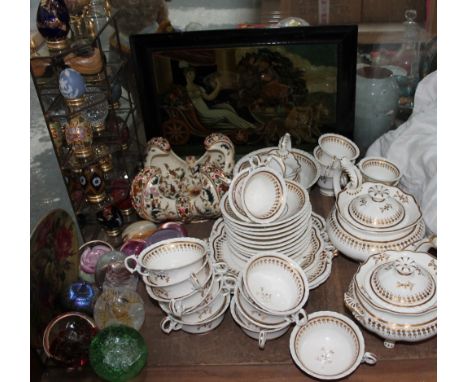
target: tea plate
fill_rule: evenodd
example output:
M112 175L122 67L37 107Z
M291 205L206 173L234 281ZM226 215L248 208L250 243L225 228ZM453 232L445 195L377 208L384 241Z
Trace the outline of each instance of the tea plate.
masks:
M316 236L319 242L318 246L313 242L303 256L295 257L290 257L301 265L305 272L309 283L309 290L317 287L326 281L331 274L332 264L332 260L335 255L336 251L332 244L331 244L325 231L325 222L323 218L314 212L311 212L312 224L318 235ZM239 274L244 268L246 263L241 263L237 256L234 255L228 245L223 218L220 218L214 223L209 240L209 250L211 258L216 262L225 262L228 266L228 274L237 279ZM311 252L315 250L315 254Z

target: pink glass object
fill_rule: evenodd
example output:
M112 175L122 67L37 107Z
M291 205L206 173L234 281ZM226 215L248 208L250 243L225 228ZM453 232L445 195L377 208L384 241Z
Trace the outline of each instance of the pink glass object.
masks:
M112 250L112 249L107 246L103 245L96 245L88 247L82 252L80 260L80 269L86 273L90 274L94 274L95 272L96 265L99 259L103 254Z
M178 237L186 237L189 235L188 234L187 230L184 224L175 222L166 222L160 226L160 229L170 229L177 230L180 232L181 236Z
M124 254L128 256L133 254L137 256L141 253L142 250L146 248L147 244L148 243L142 240L132 239L127 241L121 246L120 251L124 253Z
M165 229L161 229L157 231L150 236L145 240L147 245L147 246L152 245L161 241L174 238L184 237L186 236L182 234L180 230L177 230L172 228L169 228Z

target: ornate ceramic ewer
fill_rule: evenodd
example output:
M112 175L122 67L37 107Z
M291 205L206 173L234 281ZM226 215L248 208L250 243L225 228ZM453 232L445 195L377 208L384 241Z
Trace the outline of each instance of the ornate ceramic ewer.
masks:
M204 144L206 151L197 161L193 156L184 161L173 152L169 143L165 138L159 137L151 139L147 145L147 153L144 167L135 177L132 182L131 191L132 204L139 215L144 219L159 222L170 220L190 221L216 217L220 215L219 201L229 187L234 165L235 150L232 141L225 135L218 133L214 133L206 137Z

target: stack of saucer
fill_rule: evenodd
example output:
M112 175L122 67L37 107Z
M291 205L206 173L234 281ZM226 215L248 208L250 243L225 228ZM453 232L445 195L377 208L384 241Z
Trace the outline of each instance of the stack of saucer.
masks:
M221 263L214 263L209 257L206 242L195 238L184 237L164 240L145 248L138 256L133 255L126 257L125 264L128 270L132 273L136 271L140 274L150 297L158 302L161 308L167 315L161 323L161 329L166 333L181 329L190 333L204 333L217 327L222 321L225 313L229 306L231 289L228 288L229 278L224 276L227 267Z
M307 321L307 314L302 307L307 301L309 294L307 276L298 264L286 256L275 253L269 253L256 256L250 260L237 282L234 292L234 296L231 302L231 314L234 320L248 336L258 340L259 347L263 348L267 340L277 338L286 333L291 323L302 325Z
M293 181L286 180L273 170L265 167L258 167L254 169L245 169L235 176L228 191L222 199L220 207L225 225L227 244L235 259L242 269L255 254L267 252L277 252L295 258L304 254L310 246L314 232L311 215L312 209L307 191L299 184Z

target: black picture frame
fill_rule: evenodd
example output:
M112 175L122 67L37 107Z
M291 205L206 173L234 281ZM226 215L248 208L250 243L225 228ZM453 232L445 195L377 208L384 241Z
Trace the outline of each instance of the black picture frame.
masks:
M162 63L170 66L172 83L177 82L172 78L178 70L173 63L181 63L189 55L191 61L195 54L202 62L206 52L208 56L231 50L257 48L257 52L284 48L289 49L293 46L312 51L320 47L330 47L336 54L336 93L333 93L334 119L320 124L320 133L333 132L352 138L354 123L355 93L357 46L357 36L358 30L356 25L341 26L291 27L283 28L216 30L134 35L130 36L130 43L138 90L141 110L147 139L157 136L164 136L163 126L167 132L168 115L162 106L164 93L161 89L160 82L167 81L167 75L162 69ZM172 144L174 151L189 155L203 151L203 132L199 138L194 132L189 141L182 144ZM246 153L258 148L268 146L268 142L252 139L244 143L235 142L237 153ZM310 152L317 142L308 142L293 144ZM264 136L278 138L265 127ZM175 133L171 136L177 141L179 136ZM183 79L181 83L179 72L179 83L182 90ZM173 126L176 132L181 127ZM218 57L215 68L219 68Z

